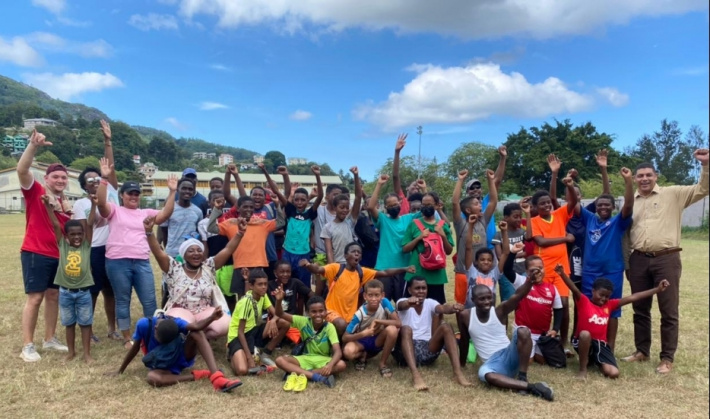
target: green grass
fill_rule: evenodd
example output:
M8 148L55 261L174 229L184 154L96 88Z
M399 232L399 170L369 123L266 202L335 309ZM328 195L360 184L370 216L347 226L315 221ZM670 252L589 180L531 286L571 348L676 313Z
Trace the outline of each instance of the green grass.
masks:
M283 393L279 374L244 378L245 384L233 394L215 394L207 382L189 383L165 389L153 389L144 382L146 371L139 359L135 359L124 375L117 378L105 377L104 373L118 368L125 352L119 343L104 339L92 348L95 363L87 367L79 358L65 365L60 354L41 352L43 358L39 363L26 364L18 356L21 349L20 320L24 301L19 254L25 218L21 215L0 215L0 229L4 234L0 246L0 253L8 256L0 267L0 354L5 360L0 371L0 418L23 417L156 418L175 417L267 417L395 417L400 418L509 416L528 417L656 417L681 418L708 417L708 241L683 240L683 274L681 286L680 340L673 374L659 377L654 371L660 346L658 313L654 310L653 362L641 364L621 364L621 378L614 381L605 379L593 370L585 383L573 379L578 365L574 359L565 371L533 365L528 373L531 380L548 382L556 392L556 401L552 403L485 387L476 378L477 366L468 366L465 373L477 384L466 390L452 383L451 370L447 357L442 356L433 367L422 369L430 389L428 393L418 394L412 390L408 369L395 368L392 380L381 379L372 360L364 373L358 373L351 367L339 377L336 388L331 390L312 385L302 394ZM620 325L617 353L619 357L633 352L632 310L626 307ZM106 336L106 323L100 299L95 322L96 335ZM228 372L223 339L214 345L220 367ZM43 323L41 315L35 342L41 345ZM134 296L133 319L138 319L140 307ZM58 337L64 341L64 331L59 327ZM205 365L198 357L197 366Z

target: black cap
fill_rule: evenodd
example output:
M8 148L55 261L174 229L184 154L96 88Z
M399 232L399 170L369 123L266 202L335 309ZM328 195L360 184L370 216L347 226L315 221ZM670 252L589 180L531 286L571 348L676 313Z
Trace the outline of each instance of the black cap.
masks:
M127 181L122 184L122 185L120 189L120 193L122 194L127 192L136 191L140 193L141 189L139 183L134 181Z

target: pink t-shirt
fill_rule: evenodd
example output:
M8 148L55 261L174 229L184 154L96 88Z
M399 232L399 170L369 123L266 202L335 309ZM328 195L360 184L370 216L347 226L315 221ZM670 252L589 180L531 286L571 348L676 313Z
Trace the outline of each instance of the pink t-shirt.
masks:
M150 249L147 241L143 224L143 220L149 216L156 216L160 211L152 209L130 209L119 206L113 203L109 203L111 210L107 218L110 231L106 245L106 257L109 259L139 259L148 260L150 256Z

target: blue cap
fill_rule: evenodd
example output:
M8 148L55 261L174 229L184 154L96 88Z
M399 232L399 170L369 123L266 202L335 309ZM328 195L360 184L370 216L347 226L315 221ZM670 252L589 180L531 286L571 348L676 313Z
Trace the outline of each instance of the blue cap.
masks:
M183 171L182 176L184 177L188 175L192 175L197 176L197 173L195 169L191 168L187 168Z

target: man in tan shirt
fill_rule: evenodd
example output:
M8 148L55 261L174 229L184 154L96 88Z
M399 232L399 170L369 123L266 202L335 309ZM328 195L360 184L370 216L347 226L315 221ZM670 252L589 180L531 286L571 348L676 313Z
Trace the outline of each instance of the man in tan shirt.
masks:
M679 283L682 269L680 254L681 218L683 209L707 196L710 189L708 163L710 154L708 149L699 149L694 152L694 156L703 166L698 184L690 186L675 186L661 187L656 184L657 174L652 164L643 162L636 168L635 181L637 185L633 210L633 224L630 230L630 247L632 252L629 258L629 270L627 274L632 294L654 288L662 279L666 279L671 283L666 292L658 294L658 304L661 315L661 342L660 363L656 369L658 373L665 374L671 371L678 342L679 304ZM651 317L652 297L633 303L634 315L634 335L636 352L621 360L629 362L645 361L649 359L651 342Z

